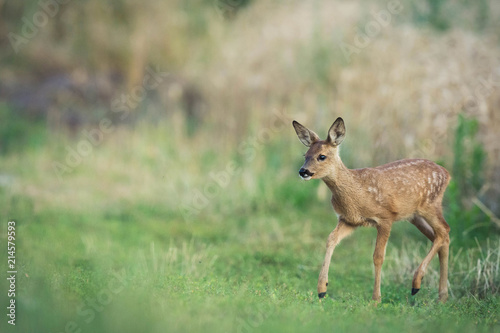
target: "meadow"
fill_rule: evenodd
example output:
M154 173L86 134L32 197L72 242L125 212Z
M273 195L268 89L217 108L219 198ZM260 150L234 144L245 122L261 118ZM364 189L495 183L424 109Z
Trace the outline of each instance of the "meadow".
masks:
M2 159L3 170L15 175L27 165L39 166L26 172L7 190L3 186L1 194L3 227L6 233L6 220L16 220L17 314L15 331L2 320L2 331L37 332L123 332L275 331L335 329L355 331L415 331L430 330L453 331L494 331L499 328L498 275L500 256L500 241L496 234L458 242L458 222L452 220L452 237L450 263L450 299L445 305L436 303L438 274L437 258L429 269L419 295L410 296L412 274L430 247L430 243L408 222L399 222L393 229L383 270L382 303L376 306L370 301L373 281L372 255L376 233L374 229L358 230L338 247L333 257L328 296L320 303L315 288L327 236L336 224L336 218L319 182L303 182L295 175L302 159L302 148L289 127L257 150L251 161L238 169L221 186L208 175L186 193L208 199L209 204L194 206L198 211L185 210L183 193L176 192L186 181L181 175L194 168L202 175L220 174L232 160L236 165L238 156L219 158L214 152L188 157L178 153L191 146L188 142L180 147L164 135L172 130L168 123L127 131L117 131L69 176L61 181L50 167L53 158L64 158L57 148L61 143L56 141L21 155L14 154ZM2 290L8 290L7 282L2 280ZM26 194L15 193L18 185Z
M498 20L500 9L494 0L467 4L457 1L374 1L264 2L147 1L141 5L125 0L103 5L98 1L62 3L46 25L15 50L6 32L20 32L41 6L36 1L0 5L2 44L0 55L0 257L1 332L287 332L291 331L408 332L495 332L500 330L500 242L499 231L500 165L499 58ZM451 227L449 287L450 297L446 304L437 303L439 271L437 258L433 259L417 295L411 296L412 275L432 245L411 223L400 221L393 227L382 272L382 303L371 302L376 229L360 228L336 248L331 262L328 295L320 302L315 289L327 238L337 222L326 186L320 181L303 182L298 176L305 150L290 124L294 118L323 136L338 115L346 120L347 133L340 155L348 168L374 166L407 157L429 158L446 167L453 177L444 199L444 214ZM16 314L14 327L6 320L10 302L7 257L8 221L15 221ZM359 44L360 32L374 26L377 21L381 30Z

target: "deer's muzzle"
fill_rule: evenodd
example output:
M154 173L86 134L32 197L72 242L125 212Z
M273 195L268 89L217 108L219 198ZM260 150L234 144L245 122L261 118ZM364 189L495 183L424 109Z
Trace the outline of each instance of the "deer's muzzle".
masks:
M307 180L311 178L314 174L307 169L302 168L299 170L299 174L301 178Z

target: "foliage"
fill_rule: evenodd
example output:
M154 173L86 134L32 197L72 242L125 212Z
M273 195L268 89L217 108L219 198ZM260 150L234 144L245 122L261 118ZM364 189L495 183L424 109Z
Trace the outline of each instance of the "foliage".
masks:
M490 232L494 230L494 226L486 215L477 206L472 203L471 198L478 196L484 181L484 176L486 155L483 148L476 135L479 129L477 120L469 118L459 114L453 146L453 156L452 179L446 193L446 202L448 206L445 211L446 218L452 229L452 235L457 237L457 241L461 244L466 243L473 244L476 236L482 239L486 238Z
M15 110L4 103L0 102L0 156L4 154L16 152L26 149L39 147L44 144L46 136L46 132L44 124L38 119L27 119L21 115Z
M480 31L486 28L492 21L490 13L493 3L487 0L481 0L473 2L446 0L427 0L425 1L406 1L411 7L414 21L418 24L429 26L437 31L444 31L456 27L466 27ZM450 15L451 12L455 15Z

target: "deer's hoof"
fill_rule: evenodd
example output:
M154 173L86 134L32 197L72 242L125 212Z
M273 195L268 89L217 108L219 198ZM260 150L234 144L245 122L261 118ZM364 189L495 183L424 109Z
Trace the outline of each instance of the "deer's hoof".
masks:
M412 296L416 294L421 289L412 288L411 294Z

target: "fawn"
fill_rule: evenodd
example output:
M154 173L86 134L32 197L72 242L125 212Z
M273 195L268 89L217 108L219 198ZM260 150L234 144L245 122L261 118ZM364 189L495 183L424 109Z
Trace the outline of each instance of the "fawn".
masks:
M359 226L371 226L377 228L377 237L373 259L375 270L375 278L373 298L377 302L381 302L381 270L392 225L397 220L408 220L413 224L434 244L414 274L411 294L415 295L421 287L421 282L430 261L438 253L440 264L439 301L444 302L448 299L447 281L450 228L442 215L442 199L446 188L450 180L450 175L446 169L428 160L422 159L405 159L373 168L351 169L345 167L339 156L339 147L345 136L345 127L343 119L339 117L330 128L326 140L320 140L317 134L295 121L293 125L300 141L309 148L305 156L305 162L298 173L303 180L322 179L332 193L331 203L338 216L338 223L327 239L325 258L319 276L317 288L319 299L325 297L328 284L328 273L333 251L343 238L351 234Z

